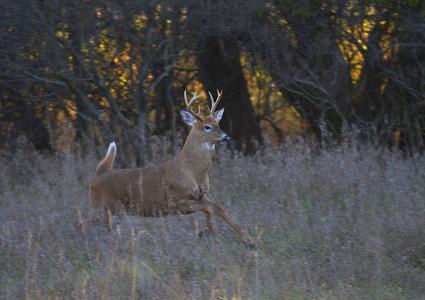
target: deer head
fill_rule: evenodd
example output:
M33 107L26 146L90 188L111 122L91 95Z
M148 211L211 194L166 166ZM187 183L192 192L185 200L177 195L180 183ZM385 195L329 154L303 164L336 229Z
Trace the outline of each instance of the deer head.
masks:
M185 90L184 95L187 111L182 109L181 114L184 121L187 125L192 126L192 131L191 133L198 136L202 142L204 146L214 149L214 144L219 143L223 144L228 142L230 139L230 137L222 131L218 124L222 117L224 112L224 107L218 111L216 111L217 106L222 96L222 92L217 91L218 95L215 102L213 96L209 93L211 100L211 108L208 108L210 113L208 116L202 116L200 112L200 106L197 113L191 108L191 106L195 100L203 95L203 94L196 96L196 90L194 95L189 102Z

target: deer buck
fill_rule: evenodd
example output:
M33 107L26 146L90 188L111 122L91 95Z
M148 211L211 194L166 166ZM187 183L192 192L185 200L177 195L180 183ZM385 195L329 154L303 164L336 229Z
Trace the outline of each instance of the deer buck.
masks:
M220 100L222 92L219 93L215 102L210 92L211 104L209 116L202 116L198 106L198 113L194 112L191 107L195 100L204 94L196 96L196 92L189 102L185 91L184 96L187 110L182 110L181 115L185 123L192 127L182 150L175 158L154 167L111 170L117 152L117 148L114 142L110 143L106 156L98 165L89 189L89 195L93 218L94 214L101 214L107 221L109 213L117 213L119 208L123 207L126 211L140 216L149 217L161 216L169 214L189 214L197 212L204 212L206 219L206 227L205 234L212 234L213 230L211 222L211 215L219 216L229 223L251 249L255 246L250 236L227 214L223 208L209 199L207 195L209 188L209 173L216 143L226 144L230 139L220 128L218 124L222 117L224 110L215 111Z

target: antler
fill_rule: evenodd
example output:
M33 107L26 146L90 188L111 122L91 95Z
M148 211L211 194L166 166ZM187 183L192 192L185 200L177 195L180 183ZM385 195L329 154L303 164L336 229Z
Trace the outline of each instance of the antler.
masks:
M200 107L198 107L198 113L195 113L190 107L194 100L195 100L205 94L203 94L196 96L197 91L196 90L191 100L188 103L186 92L186 90L185 89L184 95L186 106L188 111L194 116L200 120L203 121L204 119L201 115L200 111Z
M222 95L222 91L220 92L217 88L217 94L218 94L217 98L215 102L214 101L212 94L209 92L208 92L210 96L211 100L211 109L209 109L211 115L212 114L216 111L215 110L220 100Z

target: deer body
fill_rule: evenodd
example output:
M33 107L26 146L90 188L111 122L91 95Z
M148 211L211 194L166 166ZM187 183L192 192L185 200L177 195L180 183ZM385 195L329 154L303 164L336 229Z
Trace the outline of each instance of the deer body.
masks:
M221 207L210 200L207 195L209 188L209 173L216 143L226 143L230 138L217 126L225 109L215 112L216 107L221 96L220 93L215 103L211 95L212 105L209 116L203 117L189 109L192 102L197 98L196 93L189 103L184 94L188 111L181 112L184 121L192 127L182 150L176 157L155 167L131 169L111 170L117 150L114 142L110 144L106 157L101 161L96 170L95 177L90 184L89 195L92 211L92 215L98 213L106 215L107 212L116 213L119 207L123 207L129 212L145 217L155 217L170 214L189 214L201 211L205 213L207 226L206 234L213 233L210 215L218 215L228 222L238 233L246 244L252 248L254 245L251 238Z

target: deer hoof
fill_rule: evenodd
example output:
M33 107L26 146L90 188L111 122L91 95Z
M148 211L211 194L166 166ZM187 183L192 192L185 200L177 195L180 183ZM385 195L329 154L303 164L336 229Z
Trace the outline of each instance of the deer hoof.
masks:
M199 237L205 236L209 236L214 235L214 231L212 229L208 228L204 230L199 232Z
M249 242L248 242L244 240L243 242L245 242L243 243L249 247L249 249L255 249L256 247L254 243L253 244L252 240Z
M251 249L256 249L256 247L254 243L251 243L246 245Z

